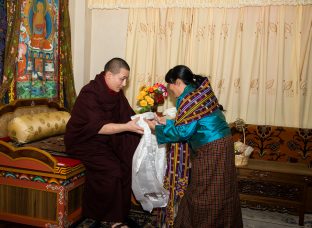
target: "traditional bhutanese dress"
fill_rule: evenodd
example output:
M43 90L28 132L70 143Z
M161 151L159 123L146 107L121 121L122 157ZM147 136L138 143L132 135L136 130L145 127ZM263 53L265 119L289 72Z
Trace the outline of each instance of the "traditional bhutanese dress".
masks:
M179 194L183 197L179 204L178 211L174 223L174 227L198 228L201 227L234 227L236 228L243 227L234 159L234 145L232 139L230 130L208 80L207 78L197 90L191 85L187 86L182 94L178 97L176 105L178 109L176 120L167 120L166 125L157 125L155 131L157 138L158 144L183 142L187 144L191 151L191 178L186 191ZM173 166L168 164L169 189L175 178L179 178L182 169L178 168L180 161ZM178 156L188 155L184 148L183 150L176 149L169 152L169 159ZM175 207L169 204L166 212L170 214L166 219L167 227L172 225L172 211ZM176 200L178 194L176 190L171 190ZM176 185L175 188L180 187Z

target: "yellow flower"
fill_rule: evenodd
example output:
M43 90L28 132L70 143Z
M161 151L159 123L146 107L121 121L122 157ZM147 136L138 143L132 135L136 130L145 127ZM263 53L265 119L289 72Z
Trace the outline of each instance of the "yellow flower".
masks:
M137 98L137 100L143 100L141 99L145 98L140 95L138 95Z
M143 100L144 98L147 94L145 91L140 91L137 97L137 100Z
M145 107L147 106L147 101L146 100L142 100L138 103L140 103L140 106Z
M145 99L149 105L153 106L154 104L154 100L149 96L145 96Z
M143 91L141 91L140 93L141 97L142 95L143 97L147 95L147 92Z

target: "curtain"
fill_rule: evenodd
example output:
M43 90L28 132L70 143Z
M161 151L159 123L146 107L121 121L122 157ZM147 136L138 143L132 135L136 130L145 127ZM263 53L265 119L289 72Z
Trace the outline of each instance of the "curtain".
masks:
M6 37L5 57L3 78L0 90L0 98L3 103L8 103L18 99L45 98L56 101L70 110L76 97L73 78L70 39L70 25L68 9L68 0L57 1L37 0L20 0L18 1L7 1L7 21L8 27Z
M164 76L169 69L175 65L180 64L188 65L194 73L208 76L219 101L225 108L228 122L234 121L238 118L242 118L248 123L312 128L312 122L308 120L312 115L312 80L311 76L312 70L312 46L312 5L283 5L279 6L244 7L238 8L163 8L129 9L129 16L127 40L126 58L131 67L131 78L126 94L132 105L136 107L136 99L140 86L157 82L164 82ZM169 107L174 106L174 101L168 100L164 106Z
M261 6L284 5L302 5L311 4L312 2L311 0L286 0L265 0L267 1L259 0L88 0L88 8L93 9L107 9L130 8L209 8L213 7L220 8L236 8L250 6Z

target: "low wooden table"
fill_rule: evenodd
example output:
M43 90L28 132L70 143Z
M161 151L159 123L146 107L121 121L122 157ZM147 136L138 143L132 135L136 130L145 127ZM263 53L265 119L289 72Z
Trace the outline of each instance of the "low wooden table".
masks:
M248 165L239 167L237 168L240 197L242 206L251 207L255 207L258 209L271 209L281 212L285 212L296 211L299 215L299 225L304 225L304 216L308 191L308 186L311 186L312 182L312 169L303 164L269 161L254 159L249 159Z

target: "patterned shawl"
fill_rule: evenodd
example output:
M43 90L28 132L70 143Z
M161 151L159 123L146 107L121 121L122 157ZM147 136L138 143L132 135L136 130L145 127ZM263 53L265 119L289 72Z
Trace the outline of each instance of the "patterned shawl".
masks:
M183 99L178 109L175 125L187 124L193 121L201 118L208 115L217 109L219 105L216 97L211 87L211 86L209 81L207 77L203 82L200 87L187 95Z

